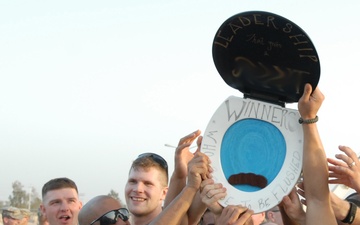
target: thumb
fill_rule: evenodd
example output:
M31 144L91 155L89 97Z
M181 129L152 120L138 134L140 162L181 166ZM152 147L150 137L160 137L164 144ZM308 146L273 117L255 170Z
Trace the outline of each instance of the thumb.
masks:
M201 146L203 137L201 136L199 136L197 140L197 145L199 149Z
M312 86L308 83L307 83L304 88L304 95L306 98L307 100L309 98L312 92Z
M200 152L200 147L202 146L198 146L195 152L194 151L194 155Z

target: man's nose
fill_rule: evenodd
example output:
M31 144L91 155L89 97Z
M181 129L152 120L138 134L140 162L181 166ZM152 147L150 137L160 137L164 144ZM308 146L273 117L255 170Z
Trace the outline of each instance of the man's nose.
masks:
M133 188L133 191L138 192L143 192L144 188L144 184L141 182L139 182L135 184Z
M69 210L70 206L69 208L69 202L68 204L65 200L64 202L62 202L60 206L60 210L65 211Z

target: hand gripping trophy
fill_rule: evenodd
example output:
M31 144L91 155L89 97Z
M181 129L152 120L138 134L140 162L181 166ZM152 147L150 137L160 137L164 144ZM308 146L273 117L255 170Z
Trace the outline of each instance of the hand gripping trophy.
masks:
M283 17L272 13L261 11L250 11L237 14L226 20L217 31L213 43L212 52L215 65L220 75L227 84L243 93L243 97L229 96L217 109L206 128L202 142L201 151L208 155L212 162L214 180L223 184L227 189L227 196L218 202L223 206L230 205L242 205L252 209L256 213L265 211L280 203L283 197L288 194L296 184L301 174L302 168L303 137L302 128L299 122L300 115L296 109L286 108L286 103L296 103L302 95L305 83L310 83L314 90L320 79L320 65L318 56L314 46L307 34L296 24Z

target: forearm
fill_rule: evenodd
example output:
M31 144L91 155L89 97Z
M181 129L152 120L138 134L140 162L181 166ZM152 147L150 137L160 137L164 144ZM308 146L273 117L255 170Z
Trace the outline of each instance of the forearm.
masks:
M172 201L174 199L179 195L185 186L186 184L186 177L182 178L177 177L176 174L173 174L170 179L169 189L168 190L164 203L164 208L166 208Z
M336 223L334 212L331 205L330 198L330 191L328 185L328 172L326 155L318 132L316 124L303 124L304 136L304 156L303 161L304 183L305 196L307 204L306 219L306 224L324 224L328 225ZM319 222L319 215L327 215L325 216L321 216L321 222Z
M202 201L200 196L200 192L198 191L195 196L187 213L188 217L188 224L191 225L193 225L191 224L197 225L201 218L207 207L206 206Z
M325 194L330 192L328 186L328 174L327 161L325 153L316 124L303 124L304 135L303 172L304 178L305 194L307 201L311 201L315 200L320 201L329 201L329 194Z
M360 209L358 206L357 209L355 217L351 225L360 225ZM338 219L338 224L343 225L348 225L348 223L343 223L339 220L341 219ZM344 216L343 218L345 218Z
M345 201L347 200L342 199L335 194L333 193L331 193L331 204L333 208L334 214L335 212L335 217L340 221L344 219L347 215L350 207L349 202Z
M338 198L336 202L333 204L335 215L338 221L338 224L342 225L346 225L349 223L346 223L340 222L346 218L350 210L350 204L348 201ZM358 207L357 206L355 217L352 223L352 225L360 225L360 208Z
M158 217L149 224L152 225L161 225L165 224L170 225L176 225L180 224L180 223L190 207L191 204L196 194L197 190L198 189L186 186L180 193L161 213Z

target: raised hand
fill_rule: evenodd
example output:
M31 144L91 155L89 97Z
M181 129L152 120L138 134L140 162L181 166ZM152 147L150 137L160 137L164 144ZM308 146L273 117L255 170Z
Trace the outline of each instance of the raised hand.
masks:
M354 189L359 193L360 191L360 163L357 155L350 147L344 146L339 146L339 150L346 154L335 154L336 159L328 158L326 159L331 165L328 166L329 172L329 184L342 184Z

